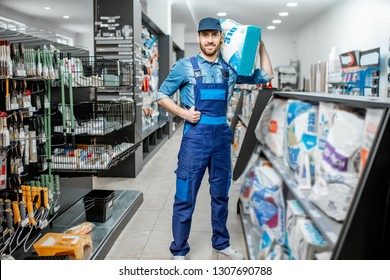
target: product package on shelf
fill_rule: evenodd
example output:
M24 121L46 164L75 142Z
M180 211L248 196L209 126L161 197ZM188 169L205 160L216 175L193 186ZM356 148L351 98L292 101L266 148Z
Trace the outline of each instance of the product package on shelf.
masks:
M256 135L264 135L263 143L267 145L270 149L277 157L283 157L285 132L286 121L286 117L287 101L280 99L273 99L266 109L267 111L266 113L265 110L262 116L256 129Z
M0 56L0 60L3 66L0 71L0 77L4 78L21 77L52 79L55 77L54 68L52 62L52 54L47 48L45 44L44 51L41 52L40 49L36 50L32 49L25 49L23 43L19 43L6 41L1 41L0 44L1 55ZM44 68L45 72L42 74L42 65L41 61L45 61Z
M125 141L128 139L120 139L112 137L105 137L101 136L100 142L111 142L115 140L115 144L77 144L75 149L67 148L55 148L52 157L52 163L53 169L62 170L72 170L76 171L81 170L107 170L116 159L120 160L122 156L129 152L133 148L134 144Z
M252 75L256 65L256 61L260 39L261 39L261 28L256 26L248 25L242 25L230 19L221 19L221 25L224 35L224 41L221 47L221 53L224 60L236 71L238 75L247 76Z
M256 257L260 259L283 259L287 258L285 252L285 210L282 189L282 181L269 162L261 158L246 172L244 183L241 188L240 199L243 209L244 214L249 215L254 232L258 235L260 241L259 244L254 244L256 251Z
M304 188L309 188L314 183L315 177L315 172L316 154L315 152L317 144L317 132L318 110L318 106L309 103L296 100L289 100L287 108L286 131L285 136L285 159L289 166L294 170L299 187Z
M75 121L75 134L104 135L130 125L134 122L135 116L134 102L132 98L121 98L113 101L100 101L82 102L75 104L73 110L74 114L73 118ZM71 118L70 109L68 104L65 105L66 112L62 116L62 104L58 104L57 112L53 117L52 123L54 127L53 131L57 133L63 133L63 120L65 117L66 132L70 134L71 132Z
M242 148L242 143L243 143L246 132L246 127L240 122L239 122L236 127L235 130L233 144L233 150L236 156L238 156L241 148Z
M287 200L286 227L286 232L287 238L289 259L294 260L316 259L315 254L322 253L329 250L328 244L324 239L321 233L311 221L299 202L296 200Z
M235 88L233 92L233 94L231 98L230 103L228 107L228 111L227 116L229 121L231 121L232 120L234 115L237 108L238 102L240 97L241 91L240 89Z
M159 115L158 104L156 101L156 96L158 88L159 63L158 60L158 42L157 38L154 34L150 33L146 27L142 27L142 38L143 42L142 49L142 67L143 71L142 76L142 98L143 96L142 118L143 130L147 129L151 126L158 122Z
M360 173L364 170L368 156L369 153L372 145L375 138L381 121L383 116L383 109L379 109L367 108L365 118L364 124L364 128L363 141L361 150Z
M321 209L329 216L338 221L343 221L348 211L359 177L359 171L362 141L363 141L364 121L363 117L354 112L349 112L347 108L335 108L331 118L332 120L322 156L319 161L320 167L320 173L312 189L309 199Z

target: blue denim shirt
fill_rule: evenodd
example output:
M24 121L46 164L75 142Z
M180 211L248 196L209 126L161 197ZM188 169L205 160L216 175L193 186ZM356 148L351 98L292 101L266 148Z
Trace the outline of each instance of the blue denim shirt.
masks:
M171 70L168 76L162 84L157 94L157 100L172 96L180 88L180 95L181 103L188 108L194 106L194 87L196 83L195 77L192 65L189 58L184 58L177 61ZM198 54L196 57L202 74L202 79L203 83L222 83L222 65L221 58L219 58L214 62L210 62L206 60ZM248 77L244 76L238 76L233 69L229 65L229 80L228 84L229 88L228 100L230 101L234 88L234 84L261 84L269 81L269 76L263 69L256 69L253 75Z

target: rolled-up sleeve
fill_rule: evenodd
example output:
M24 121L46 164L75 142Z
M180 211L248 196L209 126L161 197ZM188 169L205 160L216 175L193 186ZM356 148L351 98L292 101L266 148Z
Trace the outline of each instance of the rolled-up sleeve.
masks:
M267 72L262 69L260 69L256 68L252 76L238 76L237 79L237 84L263 84L269 82L270 78Z
M158 91L156 97L157 100L172 96L180 87L182 84L184 80L183 65L181 59L174 64L174 65L170 71L169 75L168 76L164 81Z

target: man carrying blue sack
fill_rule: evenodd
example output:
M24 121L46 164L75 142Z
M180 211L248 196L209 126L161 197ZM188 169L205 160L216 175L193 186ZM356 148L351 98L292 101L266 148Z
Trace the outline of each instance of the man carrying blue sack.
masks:
M208 167L211 199L212 245L214 254L226 256L231 259L243 260L244 256L231 247L229 234L226 226L228 214L228 195L231 179L231 147L233 135L231 130L227 123L227 107L236 83L244 84L262 84L268 82L273 76L272 66L263 42L260 43L259 51L262 69L256 69L251 77L238 76L231 67L226 64L219 55L221 45L223 38L221 25L219 20L214 18L204 18L199 22L198 33L198 39L201 51L194 57L180 59L173 67L168 76L159 89L157 97L158 103L168 111L185 119L184 131L178 158L178 166L176 170L176 191L172 218L173 241L170 246L170 250L175 260L185 260L190 248L188 241L190 232L192 217L195 206L197 194L205 172ZM185 108L178 107L170 97L179 89L181 101Z

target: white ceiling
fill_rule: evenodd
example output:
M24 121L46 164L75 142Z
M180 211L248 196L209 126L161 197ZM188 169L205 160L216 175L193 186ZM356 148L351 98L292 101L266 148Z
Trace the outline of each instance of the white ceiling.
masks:
M227 12L226 18L230 18L243 24L248 24L260 26L263 28L271 24L273 19L282 19L282 24L276 24L276 29L271 32L286 31L292 31L307 23L312 19L342 0L242 0L161 0L162 1L172 1L172 22L185 24L186 28L186 32L191 32L196 31L197 23L201 18L210 16L217 17L216 12ZM92 4L94 0L0 0L0 5L9 9L38 18L44 21L60 27L65 30L76 33L84 33L91 32L93 24ZM291 8L285 5L289 2L297 2L299 6ZM281 17L277 14L283 11L289 12L289 17ZM72 19L64 19L62 15L69 15ZM42 9L46 6L50 6L51 10L49 11ZM140 0L144 7L147 0ZM115 4L115 0L111 1Z

